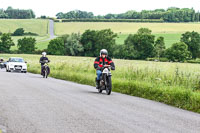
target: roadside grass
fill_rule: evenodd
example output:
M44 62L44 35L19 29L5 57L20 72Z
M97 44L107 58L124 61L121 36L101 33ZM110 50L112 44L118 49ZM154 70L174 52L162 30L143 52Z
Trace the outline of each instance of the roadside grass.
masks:
M49 21L48 20L34 19L0 19L0 31L4 33L12 33L18 28L22 28L26 31L24 32L29 32L36 33L40 36L44 36L48 34L48 25Z
M114 91L134 96L142 97L144 98L161 102L178 107L179 108L185 109L200 113L200 64L180 63L158 62L153 62L129 60L124 60L114 59L116 70L112 71L112 75L113 91ZM90 85L95 86L95 81L96 73L93 67L93 63L95 58L87 57L80 57L58 56L48 56L51 61L49 65L51 69L51 73L50 76L55 78L77 82L82 84L86 84ZM28 71L34 73L40 73L39 55L16 55L0 54L0 57L4 57L6 59L11 56L19 56L24 58L28 63ZM95 87L93 91L96 91Z

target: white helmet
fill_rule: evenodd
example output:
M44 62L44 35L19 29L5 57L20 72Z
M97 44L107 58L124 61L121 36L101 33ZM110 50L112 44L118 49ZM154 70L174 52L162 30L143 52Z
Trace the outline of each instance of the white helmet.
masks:
M46 52L42 52L42 56L45 57L46 56Z
M103 54L108 55L108 53L106 49L102 49L100 52L100 56Z

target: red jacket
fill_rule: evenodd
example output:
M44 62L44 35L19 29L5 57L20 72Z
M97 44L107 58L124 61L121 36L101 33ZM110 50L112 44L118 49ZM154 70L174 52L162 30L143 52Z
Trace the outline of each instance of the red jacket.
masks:
M110 57L104 57L106 58L98 57L97 57L94 62L94 68L97 69L98 68L102 68L104 64L105 65L111 65L112 70L116 69L115 68L115 67L114 63Z

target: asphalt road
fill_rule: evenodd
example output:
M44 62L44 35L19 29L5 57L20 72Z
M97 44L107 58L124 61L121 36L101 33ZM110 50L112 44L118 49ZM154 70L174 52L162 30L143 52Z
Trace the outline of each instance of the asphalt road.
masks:
M54 33L54 21L53 20L49 20L49 32L50 36L49 40L56 38L55 34Z
M44 79L39 75L27 73L28 74L20 73L9 73L4 70L0 70L0 128L4 128L4 132L11 133L200 133L200 114L187 111L176 108L160 103L135 97L112 92L109 96L104 93L102 94L97 93L97 90L93 87L56 79L52 78Z

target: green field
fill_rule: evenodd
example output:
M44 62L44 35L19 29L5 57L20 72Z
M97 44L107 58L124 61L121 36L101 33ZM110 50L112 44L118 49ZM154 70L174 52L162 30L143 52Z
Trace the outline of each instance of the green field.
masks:
M125 23L107 22L68 22L64 23L55 23L55 34L57 35L70 34L73 32L76 33L82 33L86 30L88 29L95 30L107 29L109 28L114 32L118 34L118 38L116 39L116 43L119 44L124 44L124 41L129 34L133 34L137 32L138 29L142 27L144 28L148 28L152 30L152 35L153 33L156 37L161 36L163 36L165 39L165 43L167 48L171 46L174 43L180 41L181 34L187 31L195 31L200 32L200 24L198 23Z
M48 36L12 36L12 39L15 44L15 46L13 46L12 45L11 50L17 50L17 45L18 39L21 39L25 37L32 37L36 39L36 47L40 50L46 49L49 42L49 40L46 40L50 37Z
M36 47L41 50L47 48L48 42L50 41L46 40L49 38L48 27L49 20L31 19L0 19L0 31L4 33L12 33L18 28L22 28L27 32L37 33L40 36L30 36L36 39ZM25 37L31 37L29 36L12 36L12 38L15 44L15 46L13 46L12 45L11 50L17 50L17 40L22 38Z
M187 31L195 31L200 32L200 24L198 23L125 23L107 22L67 22L65 23L55 23L55 34L57 35L70 34L73 32L78 33L78 32L82 33L86 30L88 29L95 30L107 29L110 28L113 32L118 33L125 34L136 33L139 28L147 28L151 29L153 34L162 33L162 34L169 33L183 33Z
M40 36L46 36L48 33L48 22L50 21L46 20L32 19L0 19L0 31L4 33L12 33L18 28L22 28L26 31L24 32L29 32L36 33Z
M155 39L159 37L159 36L163 36L165 40L165 44L166 48L169 48L173 43L178 42L179 42L181 37L181 33L167 33L169 34L159 33L161 34L158 33L153 34L155 35ZM129 34L118 34L118 37L116 39L116 43L119 45L124 44L124 40L128 37Z
M200 113L200 83L199 85L200 77L200 64L178 63L149 62L145 61L124 60L114 59L116 70L112 72L112 77L113 89L114 91L145 98L169 104L181 108L194 111ZM68 80L84 84L93 85L94 87L95 83L94 80L96 75L93 67L93 63L95 58L83 57L54 56L48 56L51 61L50 64L51 72L50 76L61 79ZM0 54L0 57L4 57L6 59L11 56L19 56L24 58L28 63L28 71L35 73L40 73L40 64L38 63L40 56L38 55L10 55Z

